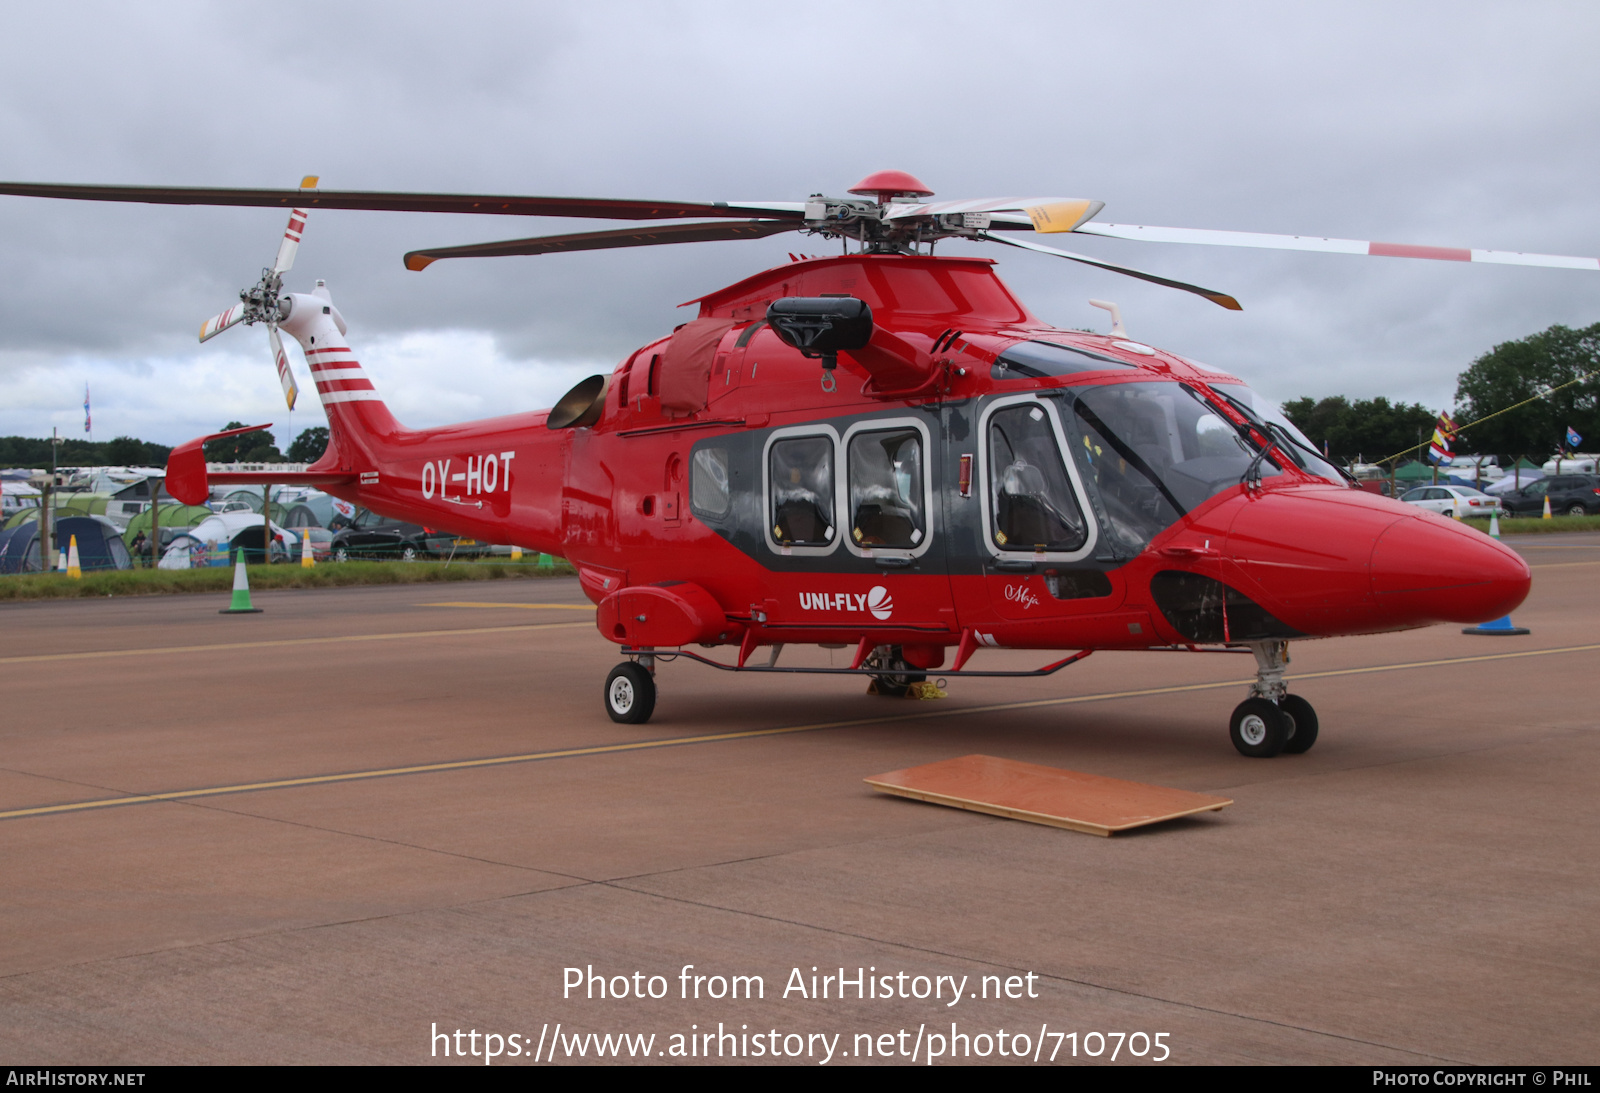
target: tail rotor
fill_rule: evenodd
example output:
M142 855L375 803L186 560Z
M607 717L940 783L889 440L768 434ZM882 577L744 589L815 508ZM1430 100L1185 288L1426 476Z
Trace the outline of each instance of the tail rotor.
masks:
M282 294L282 276L292 269L309 210L297 207L292 210L272 268L263 269L260 281L253 287L241 290L239 303L208 320L201 326L199 340L203 343L242 322L247 324L264 323L267 327L270 347L288 408L293 411L298 397L298 388L278 331L278 324L288 318L292 300ZM315 190L319 180L317 176L306 176L301 183L301 190Z

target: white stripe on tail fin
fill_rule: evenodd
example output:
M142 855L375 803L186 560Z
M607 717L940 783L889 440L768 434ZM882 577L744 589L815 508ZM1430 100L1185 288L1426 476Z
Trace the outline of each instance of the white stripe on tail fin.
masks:
M278 325L300 344L330 425L330 445L318 469L327 463L347 470L361 470L374 466L377 449L395 441L406 430L395 420L352 350L346 345L343 320L323 286L314 294L291 294L290 314Z

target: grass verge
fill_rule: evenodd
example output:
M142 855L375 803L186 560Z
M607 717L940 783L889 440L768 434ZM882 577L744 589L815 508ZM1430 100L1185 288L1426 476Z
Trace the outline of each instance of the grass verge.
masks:
M532 562L456 561L447 566L440 562L367 562L322 563L309 570L293 564L247 566L251 591L275 589L543 578L574 575L575 569L559 558L553 567L540 568ZM226 593L233 587L233 566L184 570L134 570L91 572L76 581L56 572L0 577L0 601L151 595L179 593Z
M1547 520L1540 517L1500 518L1499 527L1502 534L1550 534L1567 532L1600 531L1600 515L1571 516L1561 515ZM1488 518L1472 518L1462 521L1482 531L1488 531L1489 523Z

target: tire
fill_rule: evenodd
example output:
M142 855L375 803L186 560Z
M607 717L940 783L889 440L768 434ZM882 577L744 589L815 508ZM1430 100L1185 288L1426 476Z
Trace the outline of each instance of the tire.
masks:
M606 710L612 721L624 724L641 724L649 720L656 701L656 688L651 673L634 662L622 662L610 672L605 682L604 699Z
M926 673L912 671L910 665L900 658L900 647L895 646L881 667L892 669L905 669L891 673L876 674L872 677L876 687L876 692L879 696L890 697L903 697L909 692L911 685L924 682L927 678Z
M346 562L350 560L350 553L347 547L341 544L335 547L332 552L332 560L341 563Z
M400 555L401 560L407 562L413 562L417 560L419 556L418 548L414 545L409 543L404 543L401 548Z
M1230 722L1230 737L1236 749L1244 756L1254 758L1269 758L1278 755L1284 748L1289 732L1290 718L1274 703L1264 698L1252 697L1239 704L1233 712Z
M1582 516L1587 514L1586 508L1582 502L1576 502L1569 506L1566 511L1567 515L1574 516Z
M1279 710L1290 718L1292 726L1282 750L1287 754L1302 754L1310 750L1317 740L1319 728L1318 717L1312 705L1302 697L1290 694L1284 697L1278 704Z

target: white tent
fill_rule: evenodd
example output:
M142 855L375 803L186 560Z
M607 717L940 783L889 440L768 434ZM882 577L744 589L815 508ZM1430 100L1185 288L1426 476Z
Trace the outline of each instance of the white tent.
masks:
M228 512L208 517L175 538L163 555L159 565L160 569L182 569L231 564L230 550L234 541L240 534L262 526L262 516L253 513ZM274 547L281 548L289 558L297 556L299 537L274 522L272 526Z

